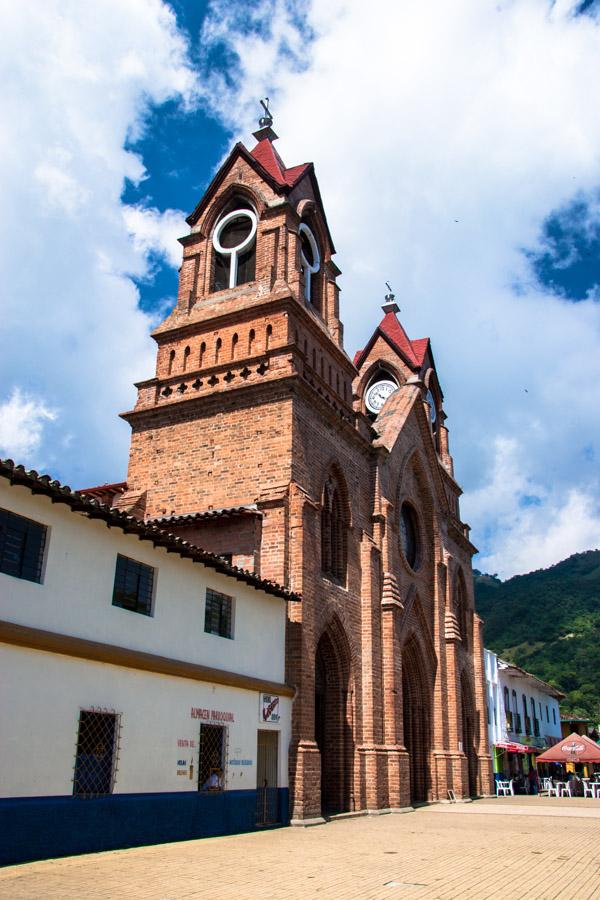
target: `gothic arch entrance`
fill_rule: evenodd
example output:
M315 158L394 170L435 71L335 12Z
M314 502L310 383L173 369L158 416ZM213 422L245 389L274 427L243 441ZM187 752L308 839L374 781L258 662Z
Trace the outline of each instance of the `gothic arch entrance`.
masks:
M461 676L461 698L462 722L463 750L467 758L468 780L468 790L469 796L475 796L477 792L477 780L478 762L475 744L475 709L472 689L466 674L463 672Z
M324 633L319 642L316 653L315 686L315 738L321 756L321 806L323 816L352 810L354 806L353 787L353 768L354 752L353 729L353 698L351 684L351 666L349 649L340 625L340 629L330 628Z
M411 803L424 802L429 798L431 787L430 758L431 746L431 691L424 670L419 649L415 642L410 642L404 649L402 655L402 686L404 743L409 755L410 793Z

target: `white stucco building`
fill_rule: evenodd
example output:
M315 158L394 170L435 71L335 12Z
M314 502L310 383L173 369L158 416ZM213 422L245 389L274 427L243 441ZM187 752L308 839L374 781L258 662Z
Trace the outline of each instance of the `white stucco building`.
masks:
M0 462L0 826L6 837L3 862L232 832L287 821L287 771L293 689L284 683L286 603L300 600L282 588L243 571L155 527L151 527L9 462Z
M536 754L556 743L561 737L559 702L564 695L554 687L522 669L501 659L492 651L484 650L488 712L488 733L490 746L493 752L494 774L515 775L527 771Z

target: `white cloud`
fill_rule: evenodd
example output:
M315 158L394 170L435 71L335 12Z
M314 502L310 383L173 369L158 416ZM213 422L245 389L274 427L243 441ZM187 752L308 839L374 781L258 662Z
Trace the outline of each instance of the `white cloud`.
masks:
M493 533L493 548L477 559L476 566L483 571L497 573L502 577L546 567L571 554L600 547L600 504L598 500L598 483L591 483L592 491L586 494L579 489L545 483L543 470L531 475L526 461L526 449L515 439L502 438L494 441L494 456L488 481L469 495L469 506L473 527L482 534L488 529Z
M143 161L125 148L128 139L141 134L148 105L174 99L189 107L197 94L197 79L188 62L186 43L178 31L172 10L159 0L101 0L95 4L71 0L28 1L0 5L0 31L2 35L0 113L0 278L4 287L0 323L0 398L5 416L2 441L21 462L32 466L41 457L52 473L76 486L124 477L127 460L129 429L116 415L134 402L133 381L153 372L154 350L149 336L150 320L138 307L139 294L130 276L144 277L148 272L150 250L164 254L172 265L177 263L170 239L177 214L136 209L125 212L136 221L127 223L120 198L125 177L137 182L144 177ZM59 405L61 419L51 422L51 411ZM6 390L17 383L22 391L9 397Z
M45 423L54 421L57 417L57 410L48 407L42 399L24 394L16 387L4 403L0 403L0 456L11 457L18 461L25 459L31 460L39 450L42 439L42 434Z
M174 268L178 268L181 263L182 254L181 247L176 240L190 230L185 222L185 215L181 211L169 209L162 212L155 208L149 208L138 205L127 205L122 209L126 226L134 241L134 247L141 255L146 255L152 252L163 258Z
M444 392L458 477L466 489L462 509L486 560L508 555L501 568L507 574L568 554L591 536L600 489L596 474L600 437L600 309L596 292L572 305L535 285L521 249L539 246L544 217L576 196L592 199L600 182L600 30L597 17L574 15L578 3L543 0L461 0L423 4L373 0L367 10L361 0L291 4L278 0L253 5L215 0L204 41L209 50L220 40L239 59L227 82L215 78L211 87L216 112L251 145L258 96L271 96L280 153L288 165L314 159L343 277L342 309L348 350L361 346L379 318L386 278L394 285L405 325L412 336L430 335ZM546 512L520 512L513 493L493 477L498 448L515 439L520 478L543 491ZM587 524L578 530L563 528L566 516L577 513ZM505 500L509 511L500 523L495 508ZM596 223L600 218L597 201L588 214ZM515 551L520 540L532 556Z

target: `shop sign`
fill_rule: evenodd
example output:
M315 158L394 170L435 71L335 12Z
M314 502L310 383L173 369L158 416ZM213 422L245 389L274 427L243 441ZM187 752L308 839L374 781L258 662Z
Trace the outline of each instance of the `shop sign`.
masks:
M260 705L259 720L262 722L278 723L280 721L279 704L280 700L279 696L264 693L260 695Z
M229 722L234 722L234 714L229 711L223 711L211 709L195 707L191 707L191 718L197 719L201 719L202 721L218 723Z
M561 749L563 753L576 755L583 752L585 750L585 746L581 743L573 741L562 745Z

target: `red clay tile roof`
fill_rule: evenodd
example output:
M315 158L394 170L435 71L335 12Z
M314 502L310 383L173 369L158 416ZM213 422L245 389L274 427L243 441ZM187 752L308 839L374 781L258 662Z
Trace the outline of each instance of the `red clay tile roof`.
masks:
M258 163L267 171L270 176L282 186L286 185L291 188L297 183L307 170L310 164L306 163L287 169L271 140L264 138L257 143L251 154Z
M109 526L119 528L125 533L135 534L141 540L146 540L184 558L189 558L221 573L235 578L267 593L288 600L299 601L301 596L276 583L246 570L233 566L220 557L182 539L155 524L144 523L81 492L75 491L46 475L40 475L34 470L27 470L21 465L17 465L10 459L0 459L0 477L7 479L10 483L27 487L34 493L49 496L53 503L64 503L74 512L79 512L91 519L104 520Z
M409 339L403 327L394 312L388 311L384 316L368 343L354 355L354 364L358 369L372 347L378 333L385 336L393 348L397 350L412 369L417 371L421 369L429 346L429 338L424 338L413 341Z
M411 342L415 356L422 367L429 345L429 338L423 338L421 339L412 340Z

